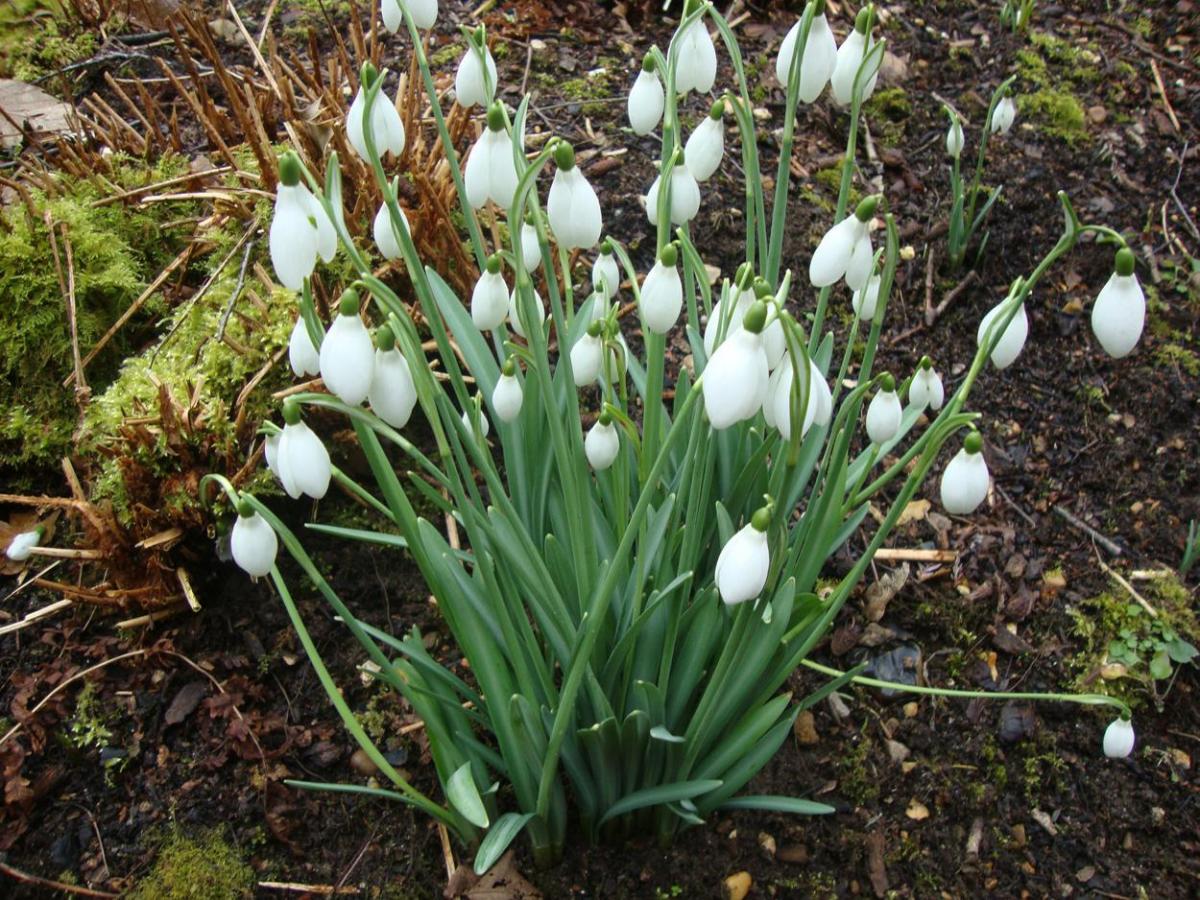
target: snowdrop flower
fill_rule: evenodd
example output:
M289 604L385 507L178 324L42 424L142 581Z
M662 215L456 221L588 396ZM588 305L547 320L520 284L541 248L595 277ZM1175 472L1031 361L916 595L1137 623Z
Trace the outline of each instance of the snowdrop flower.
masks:
M393 428L402 428L408 423L417 402L417 394L408 360L397 348L394 334L389 326L383 325L376 331L371 383L367 398L372 411Z
M302 315L297 320L290 337L289 344L289 363L295 375L301 377L319 374L319 357L317 349L313 343Z
M769 504L754 513L750 522L730 538L723 547L717 561L714 574L719 593L725 604L730 606L758 598L765 586L770 566L769 546L767 534L773 510Z
M483 440L487 438L490 432L490 423L485 413L473 403L470 408L462 412L461 420L468 431L474 434L475 430L474 420L477 413L478 416L479 428L479 433Z
M516 361L510 356L504 363L501 375L493 391L492 398L492 407L499 419L504 422L513 422L519 414L523 403L523 390L520 382L516 376Z
M508 305L508 316L511 328L519 336L527 339L530 327L541 327L546 318L546 311L544 302L537 290L533 287L532 282L525 278L522 283L510 293ZM519 302L522 289L532 294L533 307L537 315L536 322L529 322L521 313L521 308L523 304Z
M547 214L550 225L560 245L566 249L587 248L595 246L599 240L602 229L601 207L595 191L576 164L574 150L568 143L562 142L555 148L554 155L557 168L549 193L547 203Z
M822 238L810 261L809 274L811 283L816 287L830 286L843 276L851 290L860 290L869 280L874 262L874 256L867 225L874 215L878 202L878 197L868 197L859 204L854 214L847 217L829 229Z
M282 482L282 478L280 474L278 462L278 451L282 436L279 430L266 435L264 442L264 455L269 470L278 479Z
M606 411L601 413L594 425L589 430L584 440L585 454L592 469L598 472L609 468L615 460L620 450L620 442L617 430L613 424L610 414Z
M952 120L946 136L945 145L948 155L955 160L959 159L964 148L965 138L960 118L954 113L948 110L948 114Z
M814 425L821 426L828 426L832 419L832 395L831 390L822 373L817 367L815 362L810 359L810 369L812 376L811 387L816 405L814 412Z
M310 276L315 266L318 255L326 262L331 260L336 250L337 238L333 225L321 204L300 180L301 168L299 159L291 150L281 156L279 163L279 180L274 213L269 235L269 246L272 265L279 280L286 287L295 291L302 291L304 279Z
M670 175L670 220L673 225L685 225L698 214L700 203L700 193L697 181L686 163L686 153L680 153ZM645 198L648 219L651 225L658 227L658 204L661 175L653 182Z
M14 562L23 562L29 559L35 549L39 544L44 532L43 527L39 526L37 528L17 534L11 540L5 552L7 559Z
M593 265L591 276L593 288L596 292L600 293L604 299L610 300L617 295L621 281L620 270L610 241L606 239L601 242L598 255Z
M570 352L570 360L574 384L581 389L597 381L600 375L603 359L603 342L600 336L602 329L602 322L593 321L584 334L575 343Z
M1106 729L1103 739L1103 750L1106 757L1111 758L1126 758L1132 753L1135 742L1134 730L1130 719L1121 717L1112 721Z
M940 484L941 504L948 513L956 515L967 515L974 511L987 497L990 479L989 472L982 453L982 436L976 431L972 430L965 439L962 448L952 459L943 472Z
M932 366L932 362L928 356L924 356L921 360L917 370L913 376L909 386L908 397L910 404L921 408L928 407L935 411L940 410L944 402L944 388L941 378Z
M1104 350L1115 359L1123 358L1132 351L1140 339L1144 326L1146 305L1144 293L1134 272L1135 262L1134 253L1124 246L1116 254L1114 272L1097 297L1092 310L1091 321L1093 332Z
M1011 365L1021 353L1028 335L1028 319L1023 302L992 350L991 361L999 369L1003 369ZM981 322L977 334L977 344L983 346L989 328L1006 309L1007 299L988 312Z
M631 127L635 134L642 136L649 134L658 126L664 112L665 100L664 88L656 70L656 64L652 55L647 54L643 61L642 68L628 96L627 109Z
M838 51L835 38L828 24L822 3L817 14L813 17L807 41L804 47L800 68L798 100L810 104L816 100L832 76L837 59ZM776 62L776 75L779 82L787 88L792 63L797 51L797 44L801 35L802 18L795 23L783 40Z
M531 222L527 221L522 226L520 234L520 249L524 266L528 273L534 273L542 263L542 258L540 244L536 228Z
M725 327L724 338L728 339L735 331L741 328L744 315L756 298L755 291L748 289L735 289L737 292L732 311L726 314L724 301L718 300L714 305L705 325L703 339L706 355L711 356L716 346L716 342L724 319L728 316L728 322Z
M300 408L294 401L284 401L283 414L285 422L276 453L277 474L285 491L294 500L305 494L314 499L322 499L327 492L331 476L331 466L328 452L320 440L301 419Z
M716 50L702 15L683 30L677 37L679 41L676 60L675 87L679 94L694 90L701 94L708 93L711 89L715 80L717 67Z
M768 284L764 278L759 277L754 280L755 296L767 305L770 316L770 320L762 332L762 338L763 348L766 355L769 369L773 371L778 366L786 352L786 340L783 329L783 325L777 313L778 307Z
M319 366L322 378L327 388L347 405L356 406L362 403L370 391L373 372L373 358L371 338L359 315L359 297L351 288L344 293L340 302L340 313L333 321L322 343L319 353Z
M864 59L876 42L867 33L867 23L871 16L871 8L868 6L859 11L855 21L855 26L837 51L834 69L830 80L832 92L835 102L843 107L852 103L855 76ZM873 94L879 74L879 59L872 64L872 70L864 72L862 84L862 98L864 102Z
M797 386L794 366L790 357L786 357L771 375L768 391L768 397L763 408L764 416L769 426L777 428L784 440L790 440L792 433L791 401ZM817 414L821 407L822 387L828 396L828 388L810 363L807 387L800 385L801 390L807 390L807 397L801 418L801 439L805 436L815 422Z
M391 33L396 33L403 24L402 10L407 9L415 26L419 29L428 30L435 24L438 12L438 0L382 0L381 7L382 18L386 29Z
M464 179L468 201L474 209L482 208L490 198L501 210L508 211L512 205L519 180L516 168L513 143L505 127L503 111L498 101L489 106L487 117L487 126L471 151L466 163Z
M402 248L394 230L388 205L385 201L378 210L373 223L373 236L376 244L382 256L388 260L395 260L402 257ZM406 232L411 234L409 223L407 217L402 208L399 208L402 225ZM397 184L393 183L393 193L396 189Z
M991 133L994 134L998 132L1007 135L1015 121L1016 113L1016 106L1011 97L1005 96L998 102L993 114L991 125Z
M677 252L674 244L665 247L643 283L640 294L640 306L643 320L647 329L656 334L665 334L676 324L683 305L683 287L677 265Z
M866 417L866 430L869 438L873 444L881 445L893 439L899 433L903 412L902 405L896 392L894 378L886 373L879 378L880 387L868 406Z
M881 284L881 275L875 274L870 277L865 285L854 292L851 301L854 312L864 321L873 321L876 312Z
M499 255L492 255L487 261L484 272L480 276L473 289L471 301L471 313L474 324L481 331L495 330L503 323L508 313L509 303L509 291L501 273L501 261Z
M249 502L243 499L238 505L238 517L231 531L230 540L230 549L235 563L252 577L258 578L269 574L274 566L278 547L277 537L272 527L254 509Z
M742 327L717 347L704 371L702 385L706 412L714 429L721 430L756 415L766 399L769 377L767 358L762 346L761 333L765 324L767 309L761 301L755 301L743 316Z
M369 128L376 148L381 158L390 152L398 157L404 151L406 138L403 123L394 103L381 88L372 104ZM354 150L364 161L369 159L366 136L366 95L379 77L379 73L372 64L366 63L363 67L359 88L348 112L346 123L347 137Z
M684 147L686 165L697 182L707 181L718 169L724 153L724 136L723 115L725 102L722 98L713 104L707 117L693 130Z
M492 100L497 80L497 69L492 55L486 45L484 28L481 26L469 37L467 50L459 64L455 80L456 103L468 109L476 105L487 107Z

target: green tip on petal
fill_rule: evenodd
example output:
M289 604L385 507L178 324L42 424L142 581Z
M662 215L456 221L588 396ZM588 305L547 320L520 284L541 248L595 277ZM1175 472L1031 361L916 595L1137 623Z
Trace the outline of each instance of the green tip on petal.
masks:
M368 60L362 66L360 72L360 81L364 88L369 89L372 87L379 76L379 71L375 65Z
M855 30L862 34L866 34L869 22L872 17L873 11L873 5L869 4L860 10L855 19Z
M643 58L642 67L643 70L652 73L656 71L657 64L653 54L648 52Z
M342 295L339 301L339 311L341 315L348 316L358 315L360 305L360 299L358 293L352 288L348 288Z
M767 306L760 300L756 300L749 307L744 315L742 322L744 329L748 332L754 334L759 334L765 325L767 313Z
M714 102L709 111L709 118L716 120L720 120L723 116L725 109L725 101L723 97Z
M602 320L596 320L590 323L586 331L587 335L597 339L602 332L603 324Z
M495 101L488 107L487 118L487 127L492 131L502 131L505 127L503 107L499 101Z
M254 515L255 511L253 506L245 496L239 499L237 506L238 515L244 518L248 518Z
M515 376L516 370L516 363L515 358L510 356L505 361L502 368L502 374L505 376L511 377Z
M610 256L613 252L613 244L609 238L605 238L599 245L599 253L603 256Z
M609 426L612 422L612 417L606 408L600 414L598 418L598 423L603 426Z
M562 141L555 147L554 154L555 162L558 168L562 170L569 170L575 167L575 153L572 146L567 141Z
M298 157L293 151L287 150L279 159L279 181L286 186L294 186L299 183L301 176L301 165Z
M751 519L751 523L754 529L760 532L766 532L770 525L773 513L773 505L769 503L768 504L756 510Z
M673 243L665 246L659 256L660 262L667 267L675 267L678 256L678 251Z
M855 215L860 222L869 222L874 216L880 200L880 195L872 195L861 201L856 208Z
M487 272L493 275L499 274L501 267L501 257L497 254L493 254L486 260L486 268Z
M282 415L286 424L291 425L299 424L301 420L301 411L299 403L291 398L287 398L282 405Z
M895 378L889 373L884 373L879 376L879 386L881 392L890 393L895 392Z
M1117 274L1121 276L1129 276L1133 274L1135 269L1136 259L1135 254L1127 247L1123 247L1116 252L1114 267Z
M966 452L970 454L977 454L982 451L983 443L982 435L976 430L972 430L964 440L963 447Z
M932 361L930 357L926 355L922 357L919 363L919 368L926 370L932 369Z
M385 352L393 349L396 344L395 336L390 326L386 325L382 325L376 330L375 337L375 343L378 349Z

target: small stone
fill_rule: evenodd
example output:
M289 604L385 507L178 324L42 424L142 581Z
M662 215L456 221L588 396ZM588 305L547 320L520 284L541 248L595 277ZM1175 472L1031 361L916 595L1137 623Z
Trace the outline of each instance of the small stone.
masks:
M919 704L915 701L907 702L903 707L903 711L906 718L913 718L918 714L919 708Z
M1057 836L1058 831L1050 815L1039 809L1035 809L1031 811L1032 818L1051 836Z
M1023 824L1018 823L1012 827L1011 832L1014 846L1018 848L1026 847L1027 839L1025 828Z
M910 802L906 810L906 816L915 821L922 821L929 818L930 814L929 809L922 803L914 798Z
M1166 814L1165 810L1161 807L1156 806L1151 808L1151 818L1153 825L1160 826L1165 822Z
M777 859L783 862L799 865L807 863L809 856L807 848L801 844L787 844L777 850Z
M379 771L377 766L363 750L360 748L355 750L350 759L351 768L360 775L369 776L376 775Z
M771 835L765 832L760 832L757 839L759 847L767 858L771 859L775 858L777 851L776 839Z
M1094 124L1099 125L1104 123L1107 118L1107 111L1103 105L1095 105L1088 108L1087 115L1090 121Z
M1075 877L1081 883L1086 883L1092 879L1096 874L1096 870L1094 866L1089 865L1077 870Z
M722 884L721 892L724 900L744 900L748 893L753 883L751 875L746 871L741 871L725 878Z
M813 713L807 709L799 713L794 724L794 733L797 740L801 745L811 746L819 743L819 736L815 728L815 722Z
M827 701L831 711L836 719L840 722L846 720L850 715L850 709L840 695L835 692L828 697Z
M908 774L917 768L917 763L910 760L901 763L901 768L902 774Z
M902 763L907 760L911 753L910 748L896 740L889 739L885 742L890 759L895 763Z

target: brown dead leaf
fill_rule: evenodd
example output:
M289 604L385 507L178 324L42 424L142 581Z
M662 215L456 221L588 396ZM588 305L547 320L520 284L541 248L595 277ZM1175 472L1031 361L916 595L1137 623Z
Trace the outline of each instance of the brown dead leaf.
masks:
M882 577L868 588L865 614L869 622L877 622L881 620L886 611L888 603L905 585L909 577L911 569L908 563L903 563L899 568Z
M928 499L919 499L909 502L901 513L896 523L896 527L901 527L911 522L924 520L932 505Z
M885 864L885 835L880 831L874 831L867 836L867 857L868 874L876 897L884 897L889 892L889 881Z
M513 851L509 850L464 896L470 900L540 900L542 893L524 878L515 867Z

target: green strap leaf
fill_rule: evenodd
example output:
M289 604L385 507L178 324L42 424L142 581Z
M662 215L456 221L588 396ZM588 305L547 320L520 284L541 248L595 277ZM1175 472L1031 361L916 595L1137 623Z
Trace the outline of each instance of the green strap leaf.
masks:
M764 810L802 815L826 815L836 813L836 808L823 803L780 795L749 795L731 799L720 806L721 810Z
M486 834L480 844L473 866L476 875L483 875L504 853L512 842L534 815L509 812L501 816Z
M718 788L723 784L720 780L698 780L666 784L635 791L613 804L599 821L600 826L613 818L646 807L678 802L702 795Z
M446 794L451 803L469 822L483 828L489 826L489 819L471 772L471 764L468 762L459 767L446 783Z
M657 740L672 743L685 743L685 737L673 734L665 726L659 725L653 727L650 731L650 736Z

